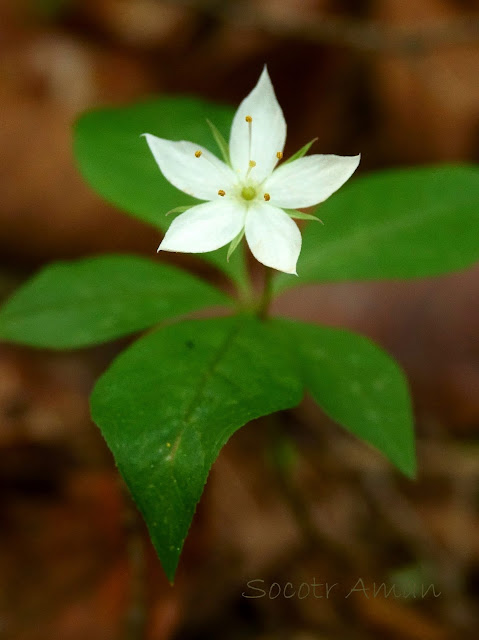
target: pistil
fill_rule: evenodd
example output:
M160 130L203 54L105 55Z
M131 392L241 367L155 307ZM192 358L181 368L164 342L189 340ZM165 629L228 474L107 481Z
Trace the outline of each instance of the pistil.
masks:
M241 192L241 197L246 200L249 201L253 200L256 196L256 191L253 187L249 186L244 186Z

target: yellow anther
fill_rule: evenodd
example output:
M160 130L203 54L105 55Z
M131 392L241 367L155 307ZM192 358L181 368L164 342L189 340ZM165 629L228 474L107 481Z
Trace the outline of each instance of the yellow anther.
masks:
M276 154L277 159L281 160L283 157L283 152L279 151Z
M195 155L196 159L197 158L201 157L202 153L202 151L201 150L197 150L194 155Z
M252 117L249 115L248 114L245 118L245 120L247 123L251 123L252 121Z
M226 196L225 195L225 191L221 189L218 191L218 195L222 197Z
M249 162L249 166L250 168L254 168L256 166L256 162L254 160L250 160Z
M263 195L265 201L270 201L271 196L270 195L269 193L265 193L264 196Z

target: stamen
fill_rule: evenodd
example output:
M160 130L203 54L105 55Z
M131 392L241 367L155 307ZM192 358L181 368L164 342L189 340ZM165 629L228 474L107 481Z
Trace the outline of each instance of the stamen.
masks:
M226 196L225 195L225 191L221 189L218 191L218 195L222 197Z
M264 197L263 195L265 201L270 201L270 199L271 197L269 193L264 193Z
M202 157L204 159L201 161L205 161L208 162L217 172L217 167L209 156L204 154L201 150L197 150L194 154L196 158L198 158Z
M277 159L280 160L283 158L283 152L279 151L276 154Z
M250 159L248 169L245 178L248 178L250 173L253 167L254 168L256 166L256 162L253 160L251 160Z
M248 125L248 132L249 142L248 157L250 158L249 163L249 167L246 176L248 176L250 172L252 167L254 167L256 163L255 162L251 160L252 135L252 124L253 118L249 115L248 115L244 118ZM253 162L254 164L251 163Z

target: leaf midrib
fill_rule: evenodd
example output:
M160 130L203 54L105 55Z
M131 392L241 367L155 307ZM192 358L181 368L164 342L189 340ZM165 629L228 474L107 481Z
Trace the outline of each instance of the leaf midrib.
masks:
M171 462L172 472L177 453L184 433L187 427L191 427L191 420L194 410L199 404L206 385L213 375L218 365L233 343L235 338L240 331L242 324L238 322L233 326L217 349L215 356L210 363L201 376L191 399L183 412L183 426L175 441L171 451ZM199 436L198 430L195 429L196 434ZM204 457L204 451L202 450L203 459ZM201 443L201 436L199 440Z

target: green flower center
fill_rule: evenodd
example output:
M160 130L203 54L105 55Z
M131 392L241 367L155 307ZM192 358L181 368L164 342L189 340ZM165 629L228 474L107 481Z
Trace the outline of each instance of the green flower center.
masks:
M242 198L248 201L252 200L256 197L257 193L255 189L251 186L247 186L242 188L241 194Z

